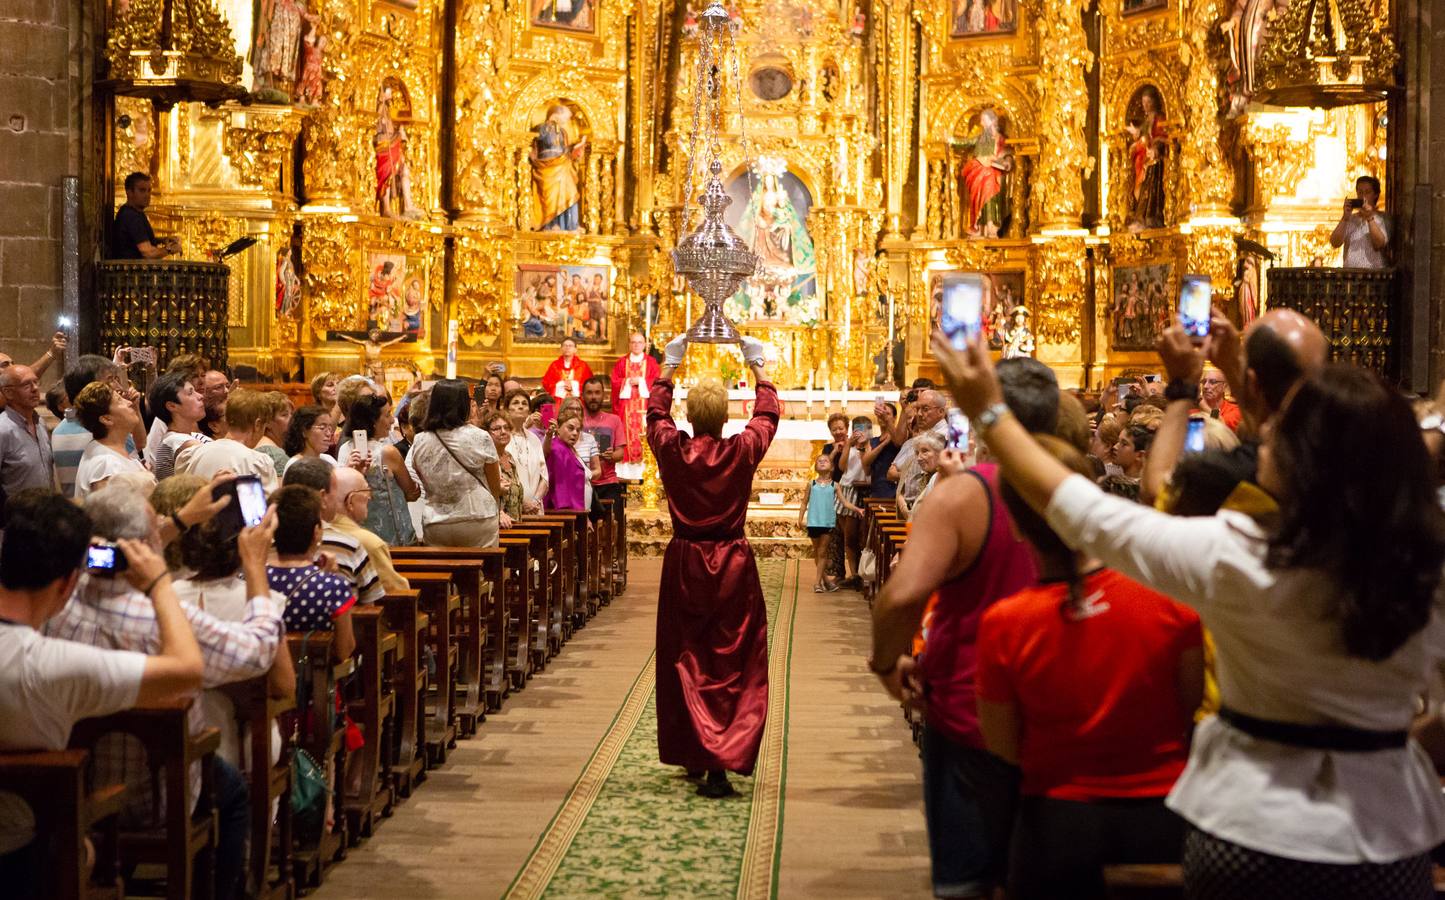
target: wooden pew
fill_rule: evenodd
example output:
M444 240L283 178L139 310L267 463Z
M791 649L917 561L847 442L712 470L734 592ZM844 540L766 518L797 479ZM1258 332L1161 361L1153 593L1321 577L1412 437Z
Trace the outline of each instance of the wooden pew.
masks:
M536 626L532 648L534 672L542 670L550 658L560 651L570 595L574 588L576 569L573 539L575 519L570 516L556 517L540 515L523 517L521 527L543 529L549 532L548 549L549 560L543 567L543 578L545 582L545 603L533 613Z
M356 672L355 657L337 663L331 659L332 632L316 632L307 634L288 633L287 640L298 674L298 693L294 715L296 722L295 746L306 751L326 772L331 781L329 802L336 813L333 828L322 826L320 835L296 835L293 863L298 890L320 886L330 865L345 858L350 841L344 809L344 776L347 766L344 718L336 714L336 694ZM310 690L303 694L303 687L309 680Z
M394 679L399 636L385 628L383 609L375 605L352 608L351 619L356 641L357 674L346 686L344 701L351 717L365 735L365 744L349 758L343 794L349 835L353 842L373 834L377 820L392 813L394 790L387 772L394 761L392 731L395 726L396 697Z
M116 819L125 799L124 785L111 785L92 792L86 790L89 755L85 750L64 750L8 753L0 754L0 791L16 794L31 808L35 822L35 860L38 866L38 897L57 900L119 900L125 894L118 873ZM107 838L96 843L96 861L93 872L86 873L86 836L104 822Z
M211 760L219 746L220 731L212 727L192 736L187 715L192 699L147 707L140 707L106 716L79 721L71 733L70 748L94 752L97 743L107 734L117 733L133 736L144 747L154 793L164 790L164 800L153 805L154 820L145 827L121 829L118 837L119 855L123 866L130 867L147 862L166 866L166 896L172 900L190 900L195 890L208 898L212 893L215 875L216 819L214 804L214 775ZM200 793L193 798L190 786L190 767L194 762L201 765L202 776Z
M594 615L600 607L610 602L613 587L617 526L616 512L617 502L610 499L601 499L597 501L602 514L593 524L596 533L599 559L597 592L594 598L595 606L589 609L589 615Z
M530 646L535 631L534 612L536 604L545 605L544 567L549 564L547 531L512 529L500 533L499 546L506 556L507 578L504 605L507 625L503 671L507 687L512 690L521 690L532 673L532 658Z
M289 729L282 729L283 740L279 759L273 764L270 758L273 726L282 714L295 709L295 697L271 698L266 675L258 677L225 685L219 689L233 702L238 733L246 750L246 764L242 770L247 779L250 793L251 830L248 863L249 885L255 896L267 900L288 900L295 895L294 876L291 852L293 839L290 802L291 772L291 748L286 736ZM275 806L274 827L272 811Z
M396 666L394 679L395 711L395 726L392 730L392 746L388 752L388 772L394 792L402 798L409 797L417 784L424 779L427 763L425 747L425 710L428 679L425 661L425 649L430 618L421 608L417 590L391 592L382 599L385 627L397 635Z
M475 733L488 708L499 708L504 688L506 617L503 595L506 588L506 552L499 548L480 548L420 546L399 549L392 559L399 572L409 577L412 572L437 571L450 574L462 600L462 613L455 640L459 648L459 679L455 686L458 694L457 707L459 734L464 737Z
M1105 881L1110 897L1122 900L1171 900L1183 897L1183 882L1181 866L1174 864L1156 864L1152 865L1112 865L1104 867Z
M457 725L455 688L459 659L458 648L454 637L459 629L461 602L450 572L408 572L408 580L417 591L421 608L427 615L430 622L427 633L432 659L429 698L432 706L425 719L425 743L429 767L445 763L447 751L456 745Z

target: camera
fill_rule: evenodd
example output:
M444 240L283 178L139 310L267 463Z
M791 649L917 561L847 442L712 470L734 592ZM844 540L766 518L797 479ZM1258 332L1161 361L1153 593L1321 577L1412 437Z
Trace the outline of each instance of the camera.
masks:
M124 571L128 568L128 562L123 551L117 544L107 541L94 541L87 547L86 558L86 571L91 574L108 577L113 576Z

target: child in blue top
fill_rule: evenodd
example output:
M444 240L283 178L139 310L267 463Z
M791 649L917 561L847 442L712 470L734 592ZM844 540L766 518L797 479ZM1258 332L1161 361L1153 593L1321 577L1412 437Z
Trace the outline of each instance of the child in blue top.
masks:
M827 455L820 455L815 462L817 478L810 482L803 496L799 516L799 525L805 525L812 543L817 575L814 592L835 591L839 588L835 579L825 575L824 571L837 520L832 459Z

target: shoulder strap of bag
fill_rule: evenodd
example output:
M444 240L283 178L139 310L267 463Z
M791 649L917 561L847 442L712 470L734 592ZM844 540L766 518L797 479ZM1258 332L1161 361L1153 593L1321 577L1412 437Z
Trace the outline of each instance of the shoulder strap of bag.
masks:
M461 460L445 440L437 433L433 432L438 441L458 465L468 472L480 485L490 493L490 488L485 479L469 466Z

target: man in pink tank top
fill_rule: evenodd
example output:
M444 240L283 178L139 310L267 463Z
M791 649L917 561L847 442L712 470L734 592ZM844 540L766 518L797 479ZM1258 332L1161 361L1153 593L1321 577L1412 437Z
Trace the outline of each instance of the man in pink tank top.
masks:
M924 707L926 723L922 747L925 808L935 897L987 897L1004 878L1018 770L986 751L978 726L975 695L975 643L979 620L988 605L1035 583L1035 564L1026 544L1015 536L1001 497L996 466L985 462L961 475L939 480L920 507L898 565L874 604L873 653L869 665L896 699L909 699ZM1052 434L1057 426L1059 389L1051 369L1033 359L1021 358L1001 362L997 368L1008 407L1031 432ZM938 598L925 637L925 651L916 661L909 652L928 600L937 591Z

